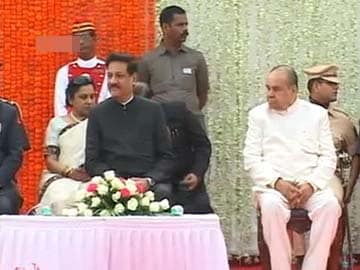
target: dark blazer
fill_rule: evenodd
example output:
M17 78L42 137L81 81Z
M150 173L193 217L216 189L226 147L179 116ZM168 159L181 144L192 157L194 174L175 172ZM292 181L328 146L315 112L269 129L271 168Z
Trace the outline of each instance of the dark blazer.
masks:
M15 179L15 175L22 163L23 151L28 149L29 143L23 126L19 117L18 112L16 106L10 103L0 100L0 187L5 188L11 184L11 181Z
M156 183L169 181L173 170L174 163L174 156L171 150L171 143L168 134L164 114L159 103L139 97L134 97L134 99L124 106L111 98L95 106L89 114L86 141L86 160L85 165L86 169L91 176L100 175L107 170L114 170L118 176L127 177L150 177Z
M193 173L201 179L203 179L205 173L208 168L211 154L211 144L204 129L202 127L199 121L192 112L188 110L183 102L175 101L173 102L167 102L161 104L164 111L167 123L171 136L174 153L176 157L176 165L174 173L175 177L175 181L181 181L186 174Z

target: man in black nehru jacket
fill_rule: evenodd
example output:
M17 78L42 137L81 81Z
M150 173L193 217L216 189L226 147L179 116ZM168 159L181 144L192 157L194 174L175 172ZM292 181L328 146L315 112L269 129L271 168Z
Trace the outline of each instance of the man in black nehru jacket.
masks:
M153 101L133 95L133 89L136 73L136 65L132 56L127 54L111 53L106 61L109 88L111 93L111 97L93 108L89 116L86 143L86 170L92 176L101 175L108 170L114 170L119 177L130 178L143 184L146 188L154 191L156 200L167 198L172 202L172 186L170 181L175 162L171 148L171 144L166 125L164 114L160 105Z

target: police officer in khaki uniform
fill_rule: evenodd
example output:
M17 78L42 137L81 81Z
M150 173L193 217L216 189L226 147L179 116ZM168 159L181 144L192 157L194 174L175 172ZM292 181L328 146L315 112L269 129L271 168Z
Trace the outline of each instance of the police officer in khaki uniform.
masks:
M21 206L22 199L19 193L16 182L15 176L20 167L22 162L23 152L30 148L29 142L23 125L21 121L21 114L19 108L16 103L8 101L4 99L0 99L0 214L17 214Z
M349 116L340 109L335 107L332 103L336 101L340 82L337 75L338 67L335 65L317 65L303 70L309 76L307 85L310 95L310 102L317 104L328 110L330 126L338 158L336 174L341 181L345 192L343 198L344 204L349 203L353 188L359 175L359 155L356 151L357 143L357 132L355 127ZM341 257L342 246L346 221L344 215L342 215L339 222L338 232L331 249L336 248L339 252L339 258L330 258L328 265L328 269L340 269L338 261Z
M350 184L357 181L356 180L359 174L359 170L358 161L359 157L356 153L357 139L357 134L355 126L348 115L340 109L335 107L332 103L336 101L340 82L337 73L338 67L335 65L320 65L303 70L309 76L308 87L310 95L310 101L323 107L329 111L329 120L335 146L338 156L337 176L342 180L344 185L348 181ZM349 202L350 191L346 191L344 195L344 202Z

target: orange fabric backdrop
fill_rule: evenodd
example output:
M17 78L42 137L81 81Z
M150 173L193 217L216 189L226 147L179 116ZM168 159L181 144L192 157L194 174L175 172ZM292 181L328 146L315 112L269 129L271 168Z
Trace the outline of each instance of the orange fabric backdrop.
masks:
M155 44L155 0L60 0L38 0L26 1L0 0L0 60L3 64L0 76L0 96L18 102L21 106L23 114L23 119L29 134L32 148L25 156L22 168L18 176L21 192L25 198L23 209L26 210L35 204L37 200L37 191L39 178L44 166L43 153L43 142L44 134L48 121L53 115L53 90L56 70L62 65L72 60L75 56L70 53L48 52L40 52L36 50L36 37L70 35L72 23L81 19L89 19L95 23L99 39L97 55L104 58L110 51L125 51L140 56L143 52L152 48Z

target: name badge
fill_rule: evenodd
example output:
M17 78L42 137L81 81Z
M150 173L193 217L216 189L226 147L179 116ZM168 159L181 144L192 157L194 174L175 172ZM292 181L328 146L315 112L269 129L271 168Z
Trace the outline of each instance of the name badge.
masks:
M192 69L190 68L183 68L182 70L183 74L191 75L192 73Z

